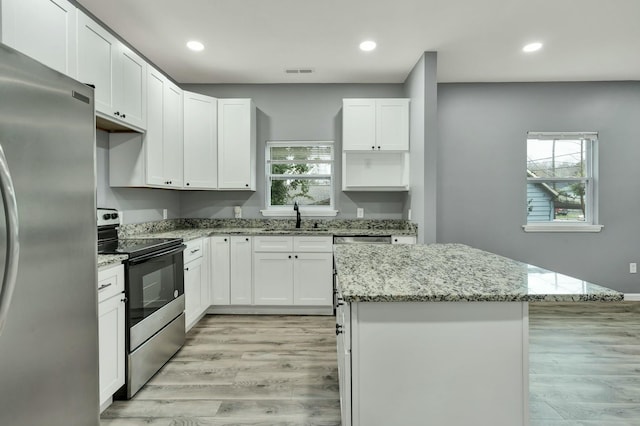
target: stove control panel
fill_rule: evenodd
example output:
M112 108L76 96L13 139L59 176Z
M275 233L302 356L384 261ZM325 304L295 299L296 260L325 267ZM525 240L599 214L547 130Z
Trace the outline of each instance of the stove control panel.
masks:
M118 211L114 209L98 208L97 211L97 226L116 225L120 225L120 216Z

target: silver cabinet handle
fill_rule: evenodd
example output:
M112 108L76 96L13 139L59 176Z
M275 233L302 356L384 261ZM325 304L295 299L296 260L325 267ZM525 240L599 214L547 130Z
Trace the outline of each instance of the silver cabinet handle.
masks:
M19 222L17 205L14 186L4 151L0 144L0 189L2 196L5 213L5 217L7 237L6 253L4 275L0 287L0 335L5 324L9 308L16 283L18 268L20 246L19 241Z
M198 252L199 251L201 250L199 249L193 249L195 250L191 250L190 253L193 254Z
M99 285L98 291L100 291L112 285L112 283L107 283L109 284L104 284L100 286Z

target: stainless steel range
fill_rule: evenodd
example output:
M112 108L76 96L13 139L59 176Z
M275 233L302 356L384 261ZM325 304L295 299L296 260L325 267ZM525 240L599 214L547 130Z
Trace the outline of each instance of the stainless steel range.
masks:
M119 219L117 211L112 209L98 209L98 254L127 254L129 259L125 262L126 327L126 345L127 349L125 386L116 393L117 398L130 398L184 345L185 335L183 253L185 246L180 239L163 239L159 238L145 239L118 239L117 230Z

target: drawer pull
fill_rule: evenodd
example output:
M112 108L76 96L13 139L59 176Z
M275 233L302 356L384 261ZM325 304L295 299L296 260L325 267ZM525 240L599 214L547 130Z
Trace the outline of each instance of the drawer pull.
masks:
M335 327L336 329L336 336L338 336L338 335L343 333L343 329L342 331L343 326L338 324L337 323Z
M199 249L194 249L193 251L192 249L190 253L193 254L198 252L199 251L201 250Z
M101 291L108 287L112 285L114 283L107 283L109 284L104 284L99 286L98 291Z

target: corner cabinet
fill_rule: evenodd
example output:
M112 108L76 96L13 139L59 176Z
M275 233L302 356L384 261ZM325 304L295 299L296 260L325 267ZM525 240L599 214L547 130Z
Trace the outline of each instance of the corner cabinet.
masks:
M99 366L99 382L101 411L105 409L112 402L112 395L125 383L125 303L126 299L124 293L124 266L120 264L114 267L103 269L98 272L98 286Z
M1 19L1 41L5 44L68 76L77 78L76 65L76 19L77 9L68 0L2 0L0 13Z
M343 99L343 131L342 191L408 191L409 184L409 99Z
M83 83L95 86L95 99L96 113L98 120L102 118L143 132L146 127L146 92L147 64L142 58L122 43L107 30L80 11L77 11L77 79Z
M184 100L184 189L217 189L218 183L218 175L217 110L217 99L199 94L184 91Z
M144 137L144 146L146 158L146 184L153 187L170 188L183 188L183 93L181 89L170 81L161 73L150 67L147 78L147 131Z
M218 99L218 189L225 190L256 190L256 110L252 99Z

